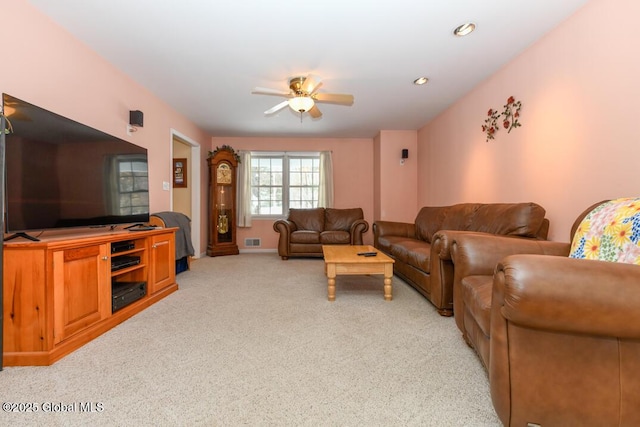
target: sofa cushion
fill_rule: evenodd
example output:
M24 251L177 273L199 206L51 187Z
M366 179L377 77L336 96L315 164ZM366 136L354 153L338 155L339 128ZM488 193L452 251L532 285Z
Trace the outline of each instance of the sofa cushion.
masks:
M296 224L297 230L310 230L318 232L324 231L325 227L325 208L305 209L292 209L289 210L288 219Z
M640 198L624 198L609 201L598 206L585 216L577 229L572 242L570 258L590 259L613 262L620 262L640 265Z
M422 207L415 219L416 236L420 239L431 244L431 238L437 231L441 229L441 226L446 216L447 207Z
M508 235L528 237L536 237L543 223L546 211L539 205L535 203L498 203L494 204L484 204L479 206L474 215L468 230L484 232L493 234Z
M431 243L433 235L440 230L467 230L472 222L473 215L480 205L476 203L463 203L450 206L440 207L423 207L419 212L415 220L416 232L417 236L422 240Z
M387 253L390 253L393 243L400 241L406 240L409 238L400 236L388 235L379 236L377 242L377 248Z
M439 230L460 230L462 231L469 230L476 212L483 205L475 203L463 203L450 206L446 209L446 215L440 226Z
M422 271L428 273L430 272L430 258L431 246L430 244L420 240L408 238L397 238L397 240L391 244L389 254L396 259Z
M336 230L340 230L349 232L352 224L357 221L364 218L362 208L339 209L331 208L325 208L325 220L324 229L329 231Z
M316 231L308 230L299 230L291 233L290 238L290 242L300 244L316 244L320 243L320 233Z
M491 309L493 282L493 276L489 275L473 275L464 277L461 282L462 297L466 308L477 323L487 338L490 336L490 327Z
M351 232L339 230L332 230L330 231L325 231L320 234L320 243L325 244L351 244L350 233Z

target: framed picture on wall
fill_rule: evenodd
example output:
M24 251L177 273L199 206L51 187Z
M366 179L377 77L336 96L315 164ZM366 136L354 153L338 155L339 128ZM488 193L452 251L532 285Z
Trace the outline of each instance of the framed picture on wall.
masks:
M177 158L173 160L173 188L187 188L187 158Z

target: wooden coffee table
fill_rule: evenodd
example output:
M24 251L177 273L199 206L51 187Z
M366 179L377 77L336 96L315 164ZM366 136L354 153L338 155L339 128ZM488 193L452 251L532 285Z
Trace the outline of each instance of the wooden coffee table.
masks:
M328 280L328 301L335 301L335 288L336 276L341 275L384 275L384 299L388 301L392 300L392 286L393 266L394 260L371 246L365 245L322 245L325 263L325 270ZM377 252L377 255L368 257L358 255L359 252Z

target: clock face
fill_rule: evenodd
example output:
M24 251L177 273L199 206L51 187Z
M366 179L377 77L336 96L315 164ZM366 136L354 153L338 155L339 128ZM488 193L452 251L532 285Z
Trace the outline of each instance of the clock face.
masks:
M232 173L231 169L229 165L225 163L221 163L217 168L217 179L216 179L218 184L231 184L232 182Z

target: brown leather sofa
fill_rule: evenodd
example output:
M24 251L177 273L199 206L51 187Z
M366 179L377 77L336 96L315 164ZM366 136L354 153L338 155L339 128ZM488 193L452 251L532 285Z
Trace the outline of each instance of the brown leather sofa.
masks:
M287 219L275 221L273 225L274 230L279 233L278 254L284 261L291 257L323 257L322 245L363 245L363 235L369 228L368 222L364 219L363 210L359 208L338 209L334 208L315 208L313 209L290 209Z
M413 223L382 221L375 221L373 226L374 238L374 246L394 259L394 273L410 284L433 304L441 315L451 316L454 310L453 297L453 285L454 267L450 254L450 230L473 231L488 234L497 234L534 239L546 239L549 223L545 216L545 211L540 205L533 203L518 203L492 204L466 203L443 207L423 207Z
M452 242L452 255L455 267L454 295L460 295L463 306L454 310L458 327L462 319L463 334L488 369L493 406L505 426L542 425L617 425L640 425L640 295L640 266L630 264L569 258L570 243L533 241L460 233ZM581 221L599 202L582 213L572 227L572 238Z

